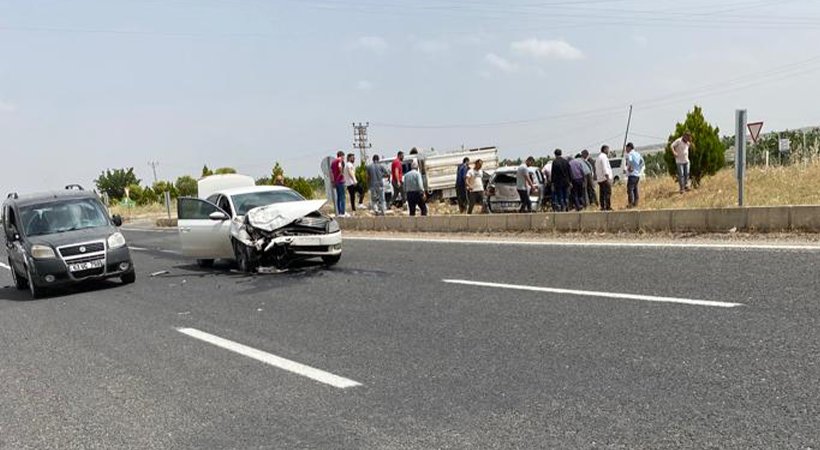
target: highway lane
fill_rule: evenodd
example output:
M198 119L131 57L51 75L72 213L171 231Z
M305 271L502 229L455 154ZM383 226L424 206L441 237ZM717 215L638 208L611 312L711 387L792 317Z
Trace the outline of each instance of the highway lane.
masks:
M129 231L140 279L126 288L109 282L32 302L12 288L0 289L0 334L2 340L0 380L7 388L0 393L0 447L280 448L289 447L374 448L482 447L487 448L625 446L816 447L820 380L816 251L775 251L590 248L349 241L341 265L331 270L309 265L285 274L248 276L232 272L226 265L205 272L175 253L179 248L173 234ZM361 383L348 389L339 389L178 333L180 327L192 328ZM528 286L743 303L734 309L448 284L444 278ZM0 268L0 285L10 282L7 271ZM148 274L163 270L170 273L150 278Z

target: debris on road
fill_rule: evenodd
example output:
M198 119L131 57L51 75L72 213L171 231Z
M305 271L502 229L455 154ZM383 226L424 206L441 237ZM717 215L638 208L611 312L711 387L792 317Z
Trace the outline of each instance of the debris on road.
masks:
M164 270L160 271L154 272L150 274L150 277L156 277L162 275L170 274L171 273L167 270Z

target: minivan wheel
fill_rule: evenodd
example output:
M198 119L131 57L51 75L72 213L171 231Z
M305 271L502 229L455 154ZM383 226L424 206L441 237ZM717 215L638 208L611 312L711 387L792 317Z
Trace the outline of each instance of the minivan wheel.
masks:
M33 276L32 276L30 268L27 268L27 275L28 285L30 292L31 298L36 299L42 296L43 292L43 288L37 287L33 280Z
M11 270L12 278L14 282L15 287L19 290L27 290L28 286L26 279L18 275L17 271L14 267L10 258L9 257L8 263L9 261L9 266Z
M135 272L131 272L126 274L125 274L120 277L122 283L128 285L126 284L131 284L135 283L136 279L136 274Z

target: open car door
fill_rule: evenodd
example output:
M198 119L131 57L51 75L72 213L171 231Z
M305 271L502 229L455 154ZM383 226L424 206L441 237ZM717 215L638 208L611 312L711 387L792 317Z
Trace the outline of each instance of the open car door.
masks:
M234 259L234 254L231 239L231 220L229 214L210 202L196 198L184 197L178 199L178 228L181 241L183 254L188 257L200 259Z

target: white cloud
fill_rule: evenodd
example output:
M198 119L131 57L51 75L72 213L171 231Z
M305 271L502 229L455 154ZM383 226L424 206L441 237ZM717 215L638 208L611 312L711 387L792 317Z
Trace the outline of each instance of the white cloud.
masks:
M387 41L383 38L378 36L364 36L359 38L356 42L356 47L366 49L378 54L382 54L388 49L388 45Z
M563 40L541 40L534 38L511 43L511 48L514 53L539 59L553 59L574 60L583 59L584 55L580 50Z
M356 85L356 89L362 91L368 91L372 90L373 86L373 85L370 81L364 80L360 80Z
M10 113L14 112L18 109L17 108L15 104L7 101L0 100L0 113Z
M420 52L430 54L436 54L448 51L450 49L450 45L446 41L432 40L417 40L414 45L414 49Z
M510 73L518 71L518 65L504 58L493 53L489 53L485 55L485 62L500 70L504 72Z

